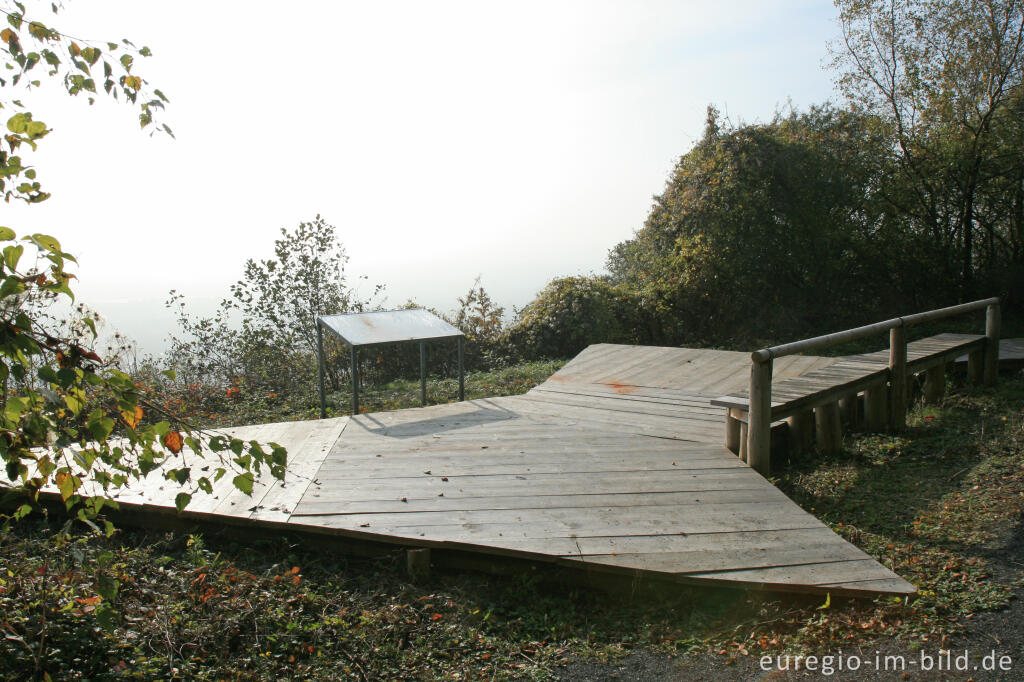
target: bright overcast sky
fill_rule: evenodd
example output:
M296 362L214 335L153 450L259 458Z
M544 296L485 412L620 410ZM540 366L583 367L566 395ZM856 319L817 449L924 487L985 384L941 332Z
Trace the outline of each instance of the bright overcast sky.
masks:
M350 257L350 271L386 285L387 306L412 300L448 311L478 276L499 305L523 307L553 277L602 271L607 251L639 228L675 161L700 135L709 102L737 121L765 121L789 99L800 108L835 97L826 48L837 32L834 7L823 0L504 2L234 2L71 0L57 26L77 37L100 40L127 38L154 51L136 70L171 98L165 117L178 139L140 133L133 109L39 94L25 103L54 130L31 159L53 198L29 209L6 204L3 222L21 232L50 232L80 258L78 293L119 328L155 352L174 324L162 304L171 288L184 292L204 313L240 277L245 259L269 257L279 230L320 214L337 228Z

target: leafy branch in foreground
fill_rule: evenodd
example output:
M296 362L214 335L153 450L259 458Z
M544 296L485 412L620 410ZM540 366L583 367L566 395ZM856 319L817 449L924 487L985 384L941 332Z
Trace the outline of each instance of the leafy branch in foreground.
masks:
M180 511L197 491L212 492L214 483L231 472L235 487L251 495L255 476L265 467L279 480L284 476L286 452L272 443L268 451L256 443L203 433L162 410L129 375L104 362L94 350L97 335L95 321L84 315L77 333L70 333L53 312L63 296L74 301L66 265L75 262L55 238L37 233L18 240L14 230L0 226L0 454L8 481L0 481L0 493L14 498L16 520L32 510L43 490L58 491L68 510L89 523L106 506L116 506L110 495L155 471L181 488L174 501ZM67 96L86 95L91 105L100 94L138 106L140 126L150 126L168 98L148 85L135 68L137 59L151 56L151 51L128 40L101 42L80 39L43 23L18 0L0 0L0 12L7 23L0 31L0 108L14 111L5 115L7 132L0 141L0 195L6 203L16 198L32 205L50 198L37 179L36 171L18 155L25 148L33 150L51 131L19 98L42 86L43 81L59 82ZM204 460L206 453L216 454L216 463ZM171 135L170 128L162 124L158 129ZM34 265L22 265L34 254ZM48 6L57 15L59 4Z
M53 237L37 234L18 240L10 228L0 228L0 254L0 351L0 454L10 483L0 484L9 493L19 492L27 496L13 516L18 519L29 513L47 485L57 489L67 508L85 522L93 518L106 506L117 506L110 494L156 471L182 488L174 500L180 511L197 491L212 492L213 484L231 471L234 485L247 494L252 492L254 477L265 466L273 477L283 479L287 453L272 443L267 450L258 443L203 433L164 411L155 401L149 400L130 376L107 364L90 348L97 336L94 322L84 318L88 340L70 339L46 327L37 311L61 295L73 298L65 265L74 260ZM27 245L37 253L36 263L26 269L19 269ZM206 453L216 454L216 466L207 466Z
M69 96L86 95L90 104L94 103L101 87L108 97L138 106L140 125L174 135L166 124L156 125L154 116L169 99L158 89L149 90L146 80L133 70L137 59L153 55L148 47L137 47L127 38L117 42L88 41L70 36L29 16L24 2L0 2L0 21L5 17L7 26L0 29L0 58L3 68L0 72L0 109L15 109L16 113L7 117L7 132L0 147L0 194L8 202L13 198L33 204L50 198L37 179L36 169L27 164L18 152L24 147L36 151L39 140L51 132L43 120L38 120L17 95L19 91L27 94L43 85L42 77L59 81ZM59 11L58 5L50 5L54 15Z

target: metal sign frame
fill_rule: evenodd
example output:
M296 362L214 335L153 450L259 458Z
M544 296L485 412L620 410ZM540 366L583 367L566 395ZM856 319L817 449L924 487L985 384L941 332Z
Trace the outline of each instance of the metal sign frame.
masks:
M325 369L325 359L323 345L323 329L328 330L350 348L351 355L352 405L353 416L359 414L359 399L358 354L360 348L369 348L398 343L418 343L420 351L420 381L421 405L426 406L426 343L453 338L457 339L459 401L464 401L464 334L454 327L432 313L421 308L319 316L316 321L318 352L320 418L326 418Z

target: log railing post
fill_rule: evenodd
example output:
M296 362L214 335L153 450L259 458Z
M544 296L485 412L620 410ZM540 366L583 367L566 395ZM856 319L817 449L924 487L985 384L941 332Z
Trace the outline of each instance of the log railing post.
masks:
M987 306L986 313L986 333L983 378L983 384L990 386L996 384L998 373L999 349L1001 320L999 303L997 301Z
M899 431L905 428L906 422L907 400L907 350L906 335L904 326L901 322L890 330L890 354L889 358L890 386L889 406L890 410L890 428L894 431Z
M789 429L792 447L795 452L808 452L813 448L815 427L813 410L804 410L793 415L788 418Z
M998 298L988 298L883 321L855 328L762 349L751 354L752 360L747 423L740 423L740 456L763 475L770 470L770 439L772 416L772 362L776 359L886 332L891 333L887 383L882 380L865 388L864 419L869 430L881 430L887 423L890 430L897 431L905 428L909 397L906 327L913 325L986 309L986 335L984 344L972 343L968 358L968 375L972 381L994 384L997 378L999 353L1000 311ZM822 447L826 449L839 449L831 428L836 419L836 410L833 406L821 411L820 435L830 435ZM860 420L861 414L857 395L852 393L841 397L842 411L851 425ZM926 394L929 400L941 392L944 384L943 367L937 366L929 370ZM797 418L789 423L798 443L813 422L805 418ZM736 443L736 423L727 420L727 444Z
M933 366L926 370L923 392L924 399L927 404L932 405L939 403L942 399L945 392L946 376L946 363L943 361L938 364Z
M772 359L760 360L755 357L752 361L749 396L747 462L757 471L766 477L770 474L771 413Z
M819 451L824 455L833 456L841 452L842 448L842 436L840 407L837 401L817 406L814 411L815 421L815 437Z

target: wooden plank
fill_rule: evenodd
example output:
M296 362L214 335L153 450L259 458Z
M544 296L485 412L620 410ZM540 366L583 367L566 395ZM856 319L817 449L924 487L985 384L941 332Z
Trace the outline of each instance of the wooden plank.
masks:
M663 472L654 480L648 472L547 474L508 476L478 476L468 482L459 480L444 482L438 477L432 476L417 480L405 480L347 481L338 479L314 482L295 509L294 513L307 513L314 495L319 494L321 503L330 504L341 501L364 500L396 500L443 495L450 498L501 496L567 495L577 493L598 493L607 494L624 493L699 492L721 490L756 490L764 487L763 482L750 469L710 469L702 472Z
M851 581L819 585L822 588L842 590L846 593L862 593L866 595L888 594L907 595L913 594L917 590L914 586L901 578L895 576L891 578L886 578Z
M689 393L674 389L667 389L659 387L639 386L617 387L604 384L558 384L546 382L532 389L527 394L541 393L594 396L644 402L661 403L698 408L706 408L708 404L708 399L715 396L709 394Z
M405 503L398 499L376 500L358 500L346 499L320 503L316 491L306 499L301 512L297 512L291 517L379 513L399 513L411 511L458 511L572 508L655 506L681 506L714 503L718 504L755 502L776 499L782 500L785 496L779 491L771 492L763 488L751 489L691 492L595 493L559 493L543 495L511 496L492 495L477 497L468 496L460 497L431 495L423 497L407 497Z
M837 544L847 544L829 528L808 515L807 523L796 524L792 527L772 530L742 531L725 533L666 533L656 534L568 538L574 541L572 549L565 555L647 555L665 552L688 552L711 551L727 547L742 551L757 548L791 548L832 543ZM510 547L520 546L517 540L504 542Z
M757 503L700 504L684 508L664 506L611 507L457 511L330 515L317 518L318 525L331 528L365 529L370 532L407 537L423 537L486 545L488 540L504 536L542 538L570 533L578 537L651 533L720 533L785 529L797 527L814 527L815 519L791 502L773 500Z
M639 414L675 418L685 418L709 421L719 424L724 422L722 410L713 409L709 406L695 409L687 406L676 406L662 403L642 402L590 396L562 394L553 395L545 392L532 392L523 397L534 401L563 406L570 406L612 411L625 414Z
M583 450L578 453L561 453L539 456L506 455L499 459L431 457L383 456L374 461L361 457L325 462L322 468L311 471L321 480L419 479L426 475L448 477L452 480L498 475L535 474L558 474L578 472L604 473L625 472L649 472L743 468L742 463L717 456L698 459L666 453L656 458L643 457L640 453L624 452L618 455L597 457Z
M283 481L275 482L259 502L255 511L250 514L250 518L263 520L286 521L315 477L321 465L346 427L349 418L344 418L313 422L299 442L279 443L289 451L288 467Z
M820 564L844 561L873 561L870 556L849 543L828 540L819 544L799 546L736 548L729 546L679 552L667 552L636 554L596 555L565 555L562 560L569 562L616 566L660 573L669 573L677 575L724 570L742 570L775 568L797 564Z
M828 585L834 587L842 587L858 581L879 580L891 580L895 575L870 558L858 560L803 564L799 565L722 571L710 571L692 576L727 581L736 581L746 583L819 585ZM908 588L908 592L914 592L913 586L903 581Z
M721 439L721 430L724 424L724 415L720 424L689 418L675 418L640 414L628 415L612 410L604 410L571 406L554 406L530 400L525 396L517 396L516 410L521 414L543 414L553 409L557 409L559 415L581 425L590 425L601 430L618 429L630 433L701 441L711 443L718 443Z

